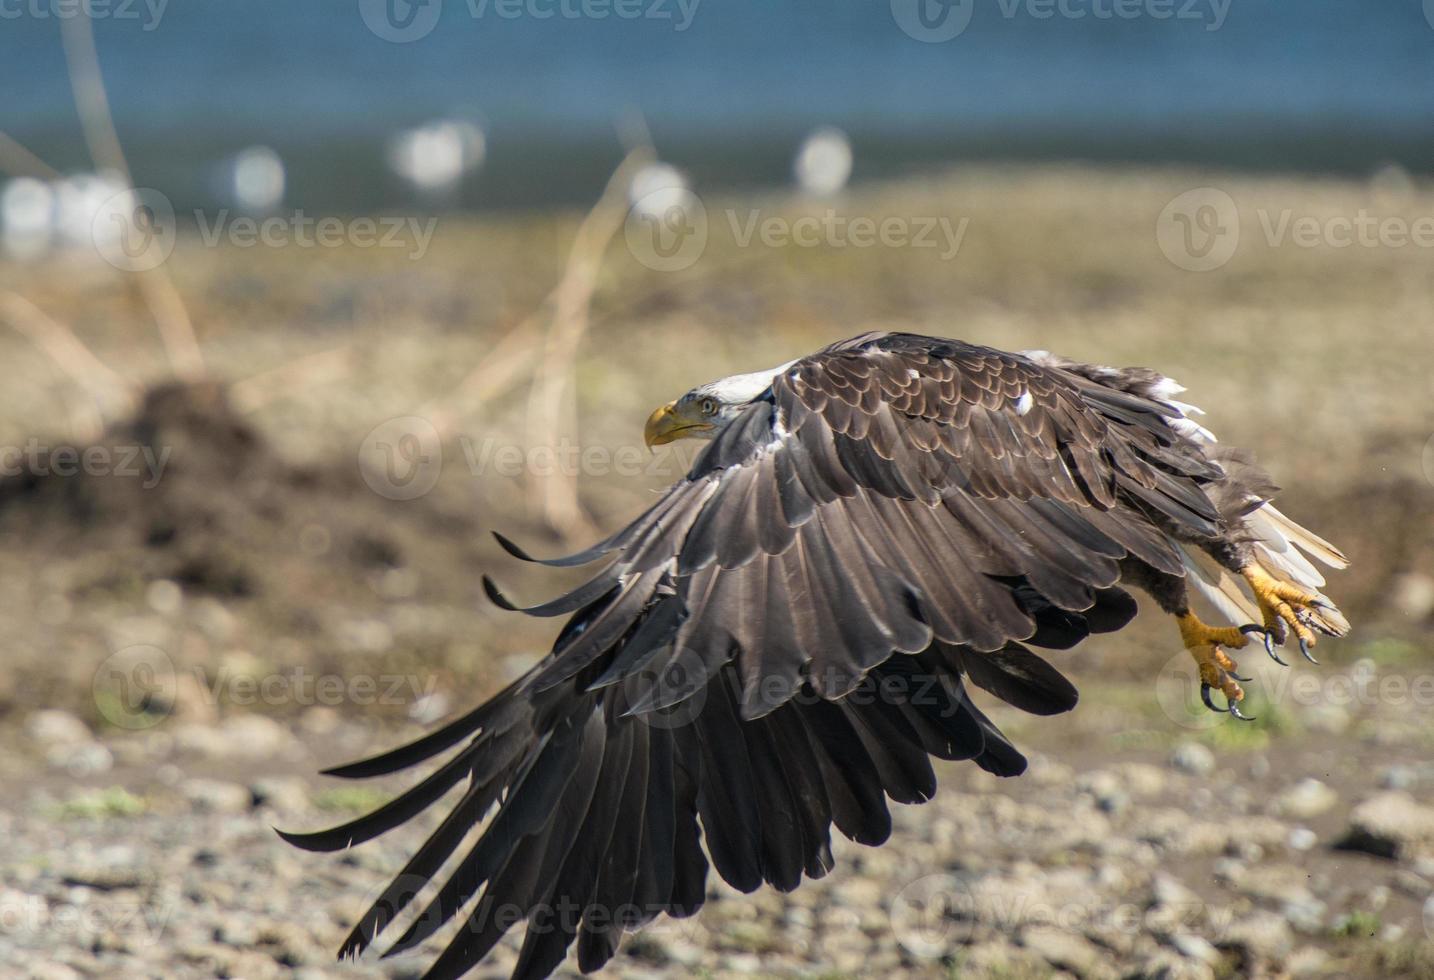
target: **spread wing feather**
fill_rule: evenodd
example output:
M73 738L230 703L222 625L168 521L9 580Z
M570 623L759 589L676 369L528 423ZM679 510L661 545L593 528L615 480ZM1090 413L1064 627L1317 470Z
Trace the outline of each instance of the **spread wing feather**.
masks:
M1181 544L1216 534L1220 518L1205 489L1222 472L1169 423L1178 411L1055 364L956 342L898 334L871 334L838 344L789 366L706 446L688 475L628 526L586 551L544 562L562 567L606 559L589 583L524 612L569 618L549 655L492 701L409 746L333 771L348 778L390 773L457 749L433 774L374 813L326 831L285 835L301 847L330 851L389 831L467 779L455 808L360 920L342 950L354 956L419 908L418 893L437 888L390 949L407 949L458 923L429 976L459 976L481 960L512 924L526 923L515 976L546 977L575 945L579 967L593 970L612 958L623 935L659 914L690 916L704 901L708 861L736 889L788 888L831 869L830 827L862 843L879 844L892 831L888 802L922 803L937 789L931 759L970 759L996 775L1018 774L1026 762L968 696L967 682L1036 715L1070 710L1077 692L1029 647L1065 648L1094 632L1120 629L1134 613L1134 601L1116 585L1121 561L1131 557L1182 575ZM483 831L465 852L462 844L475 825ZM489 583L495 602L518 608ZM502 537L513 556L536 560Z

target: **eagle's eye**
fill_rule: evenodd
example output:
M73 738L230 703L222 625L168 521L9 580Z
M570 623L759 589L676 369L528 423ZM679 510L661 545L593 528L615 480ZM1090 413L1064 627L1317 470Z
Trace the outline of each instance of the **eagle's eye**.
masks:
M714 400L710 398L704 398L700 403L700 411L705 416L711 416L715 414L717 410L717 406Z

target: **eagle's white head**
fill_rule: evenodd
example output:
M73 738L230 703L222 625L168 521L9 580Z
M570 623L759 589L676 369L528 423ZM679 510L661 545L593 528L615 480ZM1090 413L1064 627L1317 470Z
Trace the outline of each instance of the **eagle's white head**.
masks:
M768 370L731 376L696 387L679 398L656 410L647 421L644 434L647 446L653 447L684 438L710 439L744 407L767 391L776 377L792 365L793 361Z

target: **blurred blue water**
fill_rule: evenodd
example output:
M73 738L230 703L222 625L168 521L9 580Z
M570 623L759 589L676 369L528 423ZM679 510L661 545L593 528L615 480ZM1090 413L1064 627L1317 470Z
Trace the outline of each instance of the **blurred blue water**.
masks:
M290 167L289 203L321 209L362 209L402 202L407 190L384 169L383 142L395 129L449 114L479 119L489 134L489 163L464 188L461 204L488 208L590 199L620 153L613 125L626 111L640 110L664 156L691 171L702 185L785 182L796 143L815 125L836 124L853 135L859 178L968 159L1079 159L1131 162L1192 162L1244 168L1361 172L1391 160L1421 171L1434 168L1434 28L1418 0L1059 0L968 0L969 26L948 41L921 42L916 0L829 2L803 0L434 0L411 8L406 0L177 0L91 0L102 4L95 31L115 114L139 181L163 188L180 202L207 201L207 166L251 142L275 146ZM86 164L59 41L58 14L70 0L0 0L0 125L64 170ZM937 35L964 7L920 0Z

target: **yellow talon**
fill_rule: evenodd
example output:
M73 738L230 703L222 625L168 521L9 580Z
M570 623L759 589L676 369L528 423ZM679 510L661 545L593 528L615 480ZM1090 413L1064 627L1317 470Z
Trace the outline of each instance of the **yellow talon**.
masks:
M1236 678L1237 663L1226 654L1222 648L1241 649L1248 644L1249 638L1237 627L1212 627L1204 623L1191 611L1177 618L1183 643L1196 662L1201 682L1201 697L1207 707L1217 711L1208 694L1211 689L1219 689L1227 699L1227 710L1236 717L1244 718L1237 705L1246 697Z
M1319 633L1339 637L1349 630L1349 623L1328 599L1319 594L1273 577L1260 565L1253 563L1241 570L1256 599L1268 636L1277 644L1283 644L1292 632L1298 641L1302 652L1309 658L1308 649L1316 645Z

